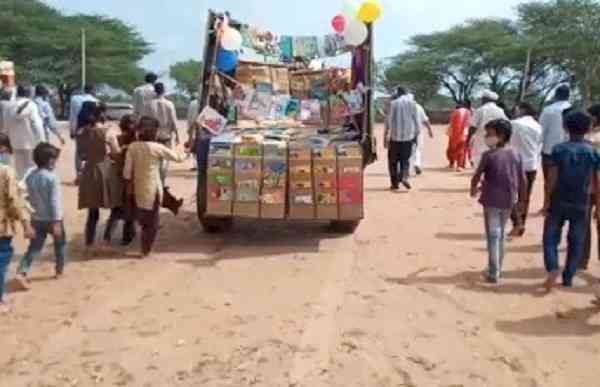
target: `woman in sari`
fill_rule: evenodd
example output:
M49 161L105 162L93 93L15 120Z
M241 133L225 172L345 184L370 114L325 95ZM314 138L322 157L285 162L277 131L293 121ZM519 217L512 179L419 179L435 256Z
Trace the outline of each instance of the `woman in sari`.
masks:
M466 139L471 116L469 102L460 102L450 117L450 124L448 130L449 142L447 150L447 156L450 168L460 171L466 167L467 149L467 144Z

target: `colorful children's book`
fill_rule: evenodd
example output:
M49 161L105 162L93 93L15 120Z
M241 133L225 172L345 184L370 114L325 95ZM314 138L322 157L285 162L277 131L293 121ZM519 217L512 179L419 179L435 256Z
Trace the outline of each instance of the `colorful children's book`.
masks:
M197 119L197 123L199 126L204 128L214 135L218 135L222 133L225 129L227 125L227 119L220 114L215 110L209 106L206 106L198 117Z

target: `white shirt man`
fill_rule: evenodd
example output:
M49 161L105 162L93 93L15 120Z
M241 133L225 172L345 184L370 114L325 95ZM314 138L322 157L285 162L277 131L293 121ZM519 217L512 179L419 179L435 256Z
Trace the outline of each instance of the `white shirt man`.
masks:
M420 127L418 110L415 101L408 95L404 89L399 88L396 94L396 99L391 103L389 116L386 121L385 133L384 136L386 145L388 149L388 165L390 174L392 190L397 190L400 182L408 189L412 188L408 180L410 169L410 159L413 152L414 142L419 135Z
M433 132L431 127L430 120L425 110L422 105L417 102L416 104L418 121L420 125L419 134L415 148L410 160L411 166L413 166L417 175L419 175L422 173L423 163L424 147L425 137L425 129L427 129L430 137L433 138Z
M478 167L483 154L489 149L485 141L485 127L490 122L499 119L507 119L505 112L496 104L499 98L498 94L488 90L485 90L482 96L482 106L473 113L470 126L476 130L471 139L471 143L470 144L472 161L475 167Z
M158 78L154 73L148 73L145 78L146 82L144 85L137 87L134 91L133 95L134 109L134 113L140 117L147 116L151 116L151 103L157 96L155 92L155 84Z
M177 119L175 105L165 97L165 91L164 84L158 83L154 86L156 98L150 102L149 107L148 116L155 118L159 123L159 141L162 142L169 147L171 147L173 138L174 136L177 146L180 142L179 134L177 128ZM160 169L161 181L165 184L169 166L168 160L162 160ZM160 141L162 139L169 139L168 143L167 141Z
M403 95L391 102L389 117L386 121L386 139L388 139L392 142L410 142L415 140L419 133L420 124L419 124L417 104L409 95Z
M511 139L511 147L520 155L526 175L528 187L527 194L528 196L523 200L524 206L515 208L511 217L514 229L511 231L510 236L515 237L521 237L525 232L525 228L529 210L530 198L540 163L542 147L542 127L534 117L536 113L533 107L527 103L520 103L516 109L518 118L512 121L513 132Z
M177 118L175 105L163 95L150 102L150 112L149 116L154 118L159 121L160 125L159 130L159 137L165 138L168 137L175 137L178 144L179 142L179 138L177 128Z
M6 120L7 132L13 149L14 155L15 169L19 180L22 180L30 169L35 167L33 156L33 151L39 143L47 141L45 134L44 128L37 105L29 98L30 94L28 90L20 88L19 89L16 101L12 101L7 107L7 113Z
M564 126L563 116L566 110L570 109L572 106L569 101L570 97L570 88L563 84L556 89L554 98L555 102L545 108L540 116L540 123L542 127L542 137L543 141L542 156L542 165L544 177L544 188L545 192L549 189L548 178L549 172L552 165L550 157L555 146L564 142L567 140L567 134L565 133Z
M535 172L538 170L540 163L542 147L542 126L530 115L526 115L512 121L513 131L511 141L511 145L517 152L521 156L524 168L526 172Z
M551 156L553 148L557 145L566 141L567 135L563 126L563 115L564 111L570 109L572 105L569 101L557 101L544 109L540 117L540 123L543 129L543 146L542 153L547 156Z

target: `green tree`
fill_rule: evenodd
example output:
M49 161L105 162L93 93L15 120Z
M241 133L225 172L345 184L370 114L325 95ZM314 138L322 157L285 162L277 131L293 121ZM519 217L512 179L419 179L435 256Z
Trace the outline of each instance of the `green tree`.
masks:
M170 67L170 75L176 82L176 86L179 92L191 94L197 91L200 82L200 78L203 70L203 63L195 60L189 60L176 63Z
M568 69L562 64L556 62L554 58L542 55L539 51L530 49L530 59L528 68L524 67L516 99L517 102L525 100L538 104L540 110L551 93L558 85L566 83L572 83L572 77Z
M438 90L443 89L457 102L466 98L471 98L477 87L484 86L491 88L502 96L508 94L511 89L515 89L520 80L519 71L524 68L527 49L521 42L517 26L513 21L502 19L475 19L445 31L429 34L417 35L409 39L410 50L394 58L391 65L386 69L383 83L390 82L398 82L426 89L431 96L436 84Z
M67 16L37 0L0 0L0 9L5 10L0 15L0 55L15 62L17 77L20 82L45 83L52 85L58 89L63 113L65 104L74 90L80 86L81 62L81 31L85 28L87 41L87 78L89 83L107 83L114 87L130 90L143 78L144 71L138 65L139 61L151 51L151 45L132 27L117 19L107 17L81 15Z
M536 1L523 4L518 7L520 23L530 39L531 47L539 56L550 58L550 62L574 76L574 82L581 92L585 104L589 105L592 100L593 90L597 83L600 66L600 3L596 0L552 0L548 1Z
M388 63L380 63L378 68L381 68L379 79L380 88L384 91L391 93L395 87L400 85L408 88L414 92L416 98L426 105L430 99L437 95L440 88L440 78L436 68L435 68L424 58L413 52L408 52L392 58Z

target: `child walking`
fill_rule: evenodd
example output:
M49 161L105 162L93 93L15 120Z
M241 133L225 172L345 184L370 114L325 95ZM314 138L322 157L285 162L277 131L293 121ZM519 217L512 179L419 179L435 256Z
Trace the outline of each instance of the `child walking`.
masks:
M121 219L124 223L122 231L122 245L127 246L131 244L135 238L136 232L134 214L135 201L131 198L127 196L125 190L123 190L123 206L111 209L110 217L107 221L104 236L104 241L106 245L110 246L113 233L118 223ZM120 153L111 155L115 163L114 166L117 171L117 178L120 180L119 185L125 187L125 182L123 176L123 172L127 150L130 144L137 140L137 129L138 121L136 116L132 115L126 115L122 117L119 125L122 133L116 137L120 149Z
M54 173L55 166L60 154L60 150L49 143L41 143L35 149L33 155L37 168L29 174L25 181L30 202L34 210L31 223L35 232L35 236L31 241L28 249L19 266L17 280L23 289L29 289L28 276L34 259L38 257L43 249L48 234L52 235L54 242L54 250L56 259L55 272L57 280L63 275L66 258L65 253L66 241L63 218L61 187L58 176Z
M12 150L8 136L4 134L0 133L0 315L9 312L9 308L6 302L4 293L6 276L7 270L13 255L12 239L16 232L18 224L22 225L26 237L31 238L33 234L30 223L30 209L19 188L15 172L10 165Z
M142 257L146 258L151 255L153 246L158 234L160 219L160 208L166 193L160 177L160 168L163 160L181 163L185 161L189 156L174 151L156 141L160 123L155 119L148 117L141 117L139 125L140 140L131 144L128 149L123 173L126 181L129 195L134 194L137 208L137 220L141 227L141 239ZM181 206L182 200L175 204L177 209Z
M569 222L567 262L562 273L563 286L571 287L580 262L584 255L588 210L591 198L591 194L598 185L600 164L600 156L589 141L585 141L585 136L591 129L591 118L582 112L568 113L564 119L564 125L569 135L569 141L555 146L549 159L550 165L548 176L548 189L545 196L544 207L544 212L546 216L543 241L545 266L548 273L548 277L544 285L549 292L555 286L560 274L558 248L565 223ZM595 195L596 205L600 204L600 195Z
M525 174L521 158L509 145L512 133L512 127L509 121L501 119L492 121L486 125L486 143L490 150L483 154L481 161L471 183L471 195L474 199L479 193L479 185L483 176L483 183L481 189L480 202L484 209L485 229L487 240L487 246L489 258L489 265L485 275L487 282L497 284L501 278L505 251L504 246L506 224L515 206L522 207L521 202L526 196L527 187Z

